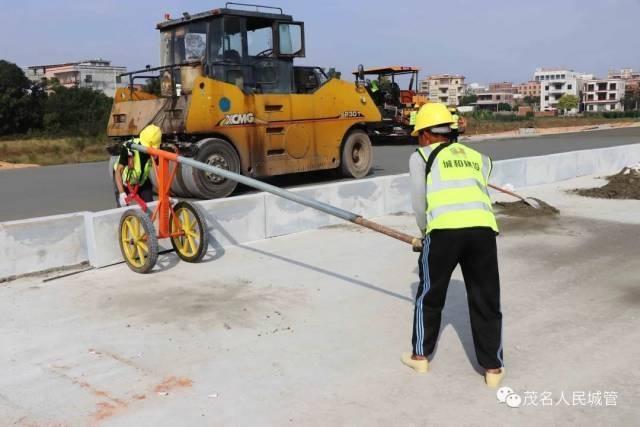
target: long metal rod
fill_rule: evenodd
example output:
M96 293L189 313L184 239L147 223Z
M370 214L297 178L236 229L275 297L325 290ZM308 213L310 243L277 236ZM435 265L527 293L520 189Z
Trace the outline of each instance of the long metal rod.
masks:
M213 173L217 175L262 191L268 192L275 195L324 212L342 219L353 222L359 215L333 206L292 192L258 180L207 164L182 156L177 156L177 162L202 170Z
M275 186L267 183L201 162L185 157L177 155L174 159L179 163L193 167L197 169L212 173L222 177L248 186L259 190L264 191L300 204L323 212L383 234L409 244L418 244L415 237L374 222L366 219L361 216L354 213L328 204ZM165 154L175 156L175 154L148 148L138 144L128 144L129 148L152 155L157 155L162 156L164 152Z
M506 189L489 183L488 186L489 187L506 194L519 199L526 204L532 207L537 209L542 208L537 200L530 198L526 198L516 193Z

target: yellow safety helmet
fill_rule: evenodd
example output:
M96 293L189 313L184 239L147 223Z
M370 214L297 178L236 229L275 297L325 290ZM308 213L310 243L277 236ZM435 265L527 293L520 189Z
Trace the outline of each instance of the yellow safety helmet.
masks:
M416 120L413 132L410 134L413 136L417 136L421 130L442 125L449 125L454 122L452 115L444 104L435 102L430 102L422 106L417 113Z
M457 107L453 106L451 107L449 107L448 110L452 113L458 112L457 111Z
M139 136L139 140L143 146L154 148L159 148L162 138L162 130L157 126L152 124L145 127L141 132Z

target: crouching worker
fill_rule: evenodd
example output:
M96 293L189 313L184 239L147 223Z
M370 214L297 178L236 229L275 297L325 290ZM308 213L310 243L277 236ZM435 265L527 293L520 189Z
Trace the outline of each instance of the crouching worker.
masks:
M146 210L146 203L153 201L153 187L149 176L153 167L151 158L148 154L133 150L128 149L125 145L122 145L118 161L114 166L115 176L115 182L118 192L118 206L123 207L132 204L133 200L137 202ZM149 125L143 129L138 138L133 139L132 142L140 144L146 147L159 148L162 137L161 129L155 125Z

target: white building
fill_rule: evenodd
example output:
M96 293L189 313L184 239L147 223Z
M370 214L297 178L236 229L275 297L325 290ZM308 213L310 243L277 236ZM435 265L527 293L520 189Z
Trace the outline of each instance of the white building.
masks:
M640 93L640 71L636 71L631 68L624 68L619 70L610 70L608 74L608 79L618 79L624 80L625 84L625 91L630 94L636 95L636 94Z
M460 99L464 94L465 90L465 86L464 81L465 77L461 75L442 74L438 75L431 75L422 80L420 86L420 92L428 94L429 100L443 103L448 105L455 106L459 105Z
M552 111L558 109L557 103L564 94L575 95L580 101L581 97L582 87L585 80L593 79L593 75L579 73L566 69L550 69L538 68L534 74L534 80L540 83L540 111ZM566 113L573 114L577 113L580 107L566 111Z
M507 104L511 107L515 106L514 105L514 94L507 92L484 92L477 94L477 100L475 104L477 107L477 109L483 109L493 111L500 111L500 104Z
M108 96L113 97L116 89L116 75L126 72L126 67L112 66L109 61L98 59L72 63L30 66L26 70L26 76L33 81L39 81L44 78L49 79L57 79L62 86L69 87L86 87L103 92Z
M483 85L479 83L475 82L474 82L467 85L465 91L466 94L476 94L489 91L489 89L487 85Z
M640 71L635 71L631 68L623 68L619 70L610 69L608 73L608 79L612 79L635 80L640 79Z
M582 101L585 107L585 112L621 111L625 110L622 100L625 94L625 80L619 79L593 79L584 82L583 91L583 96Z

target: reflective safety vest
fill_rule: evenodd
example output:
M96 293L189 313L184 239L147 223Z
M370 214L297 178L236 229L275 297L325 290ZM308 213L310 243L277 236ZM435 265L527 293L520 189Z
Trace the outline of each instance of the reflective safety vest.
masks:
M489 227L498 233L498 226L492 210L491 202L487 187L488 181L492 166L490 158L470 148L458 143L453 143L439 151L426 178L426 206L427 224L425 232L428 233L435 229L454 229L474 227ZM418 148L420 154L427 164L430 154L440 143Z
M451 129L456 130L459 128L459 115L457 114L452 114L453 121L454 122L450 125Z
M150 159L146 162L143 169L140 159L140 152L133 150L127 150L128 156L128 164L124 169L122 173L122 180L124 184L136 185L137 184L142 185L147 181L152 167ZM120 163L119 161L114 164L114 171L116 171ZM140 143L137 139L133 142Z
M410 118L409 123L411 126L415 125L416 120L417 116L417 111L411 111L410 114Z

